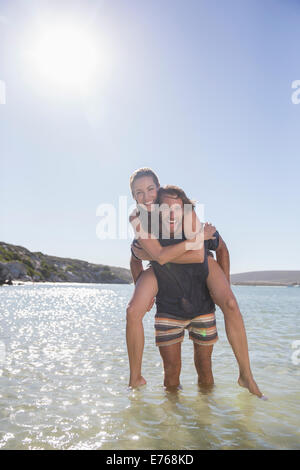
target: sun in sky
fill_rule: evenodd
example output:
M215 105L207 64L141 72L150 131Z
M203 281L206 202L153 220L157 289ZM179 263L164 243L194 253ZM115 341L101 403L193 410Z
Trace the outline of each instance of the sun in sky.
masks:
M69 90L86 92L90 86L98 71L102 68L104 74L107 63L107 55L104 47L100 45L99 35L94 32L86 25L78 20L74 21L60 19L46 22L40 22L38 27L31 32L28 38L26 46L26 54L31 63L35 74L43 81L54 86Z

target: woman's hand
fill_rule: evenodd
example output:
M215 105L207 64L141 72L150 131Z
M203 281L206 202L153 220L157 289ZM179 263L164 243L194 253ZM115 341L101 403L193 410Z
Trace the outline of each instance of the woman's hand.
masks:
M201 250L203 249L204 241L204 231L200 231L202 232L197 233L195 237L186 241L186 251L193 250Z
M147 261L147 260L151 261L152 260L150 255L142 248L135 243L131 243L131 248L134 254L139 260L143 260Z
M205 223L204 228L204 240L214 239L217 238L213 236L216 231L216 227L209 223Z

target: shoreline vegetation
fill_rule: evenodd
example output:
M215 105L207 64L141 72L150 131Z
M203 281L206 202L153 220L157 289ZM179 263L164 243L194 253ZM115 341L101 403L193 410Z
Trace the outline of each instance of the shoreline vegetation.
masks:
M72 283L77 282L79 283L132 284L132 277L129 269L104 265L100 264L95 264L80 260L47 255L40 252L32 252L24 247L2 242L0 242L0 285L16 285L24 283L51 282L68 282Z
M64 283L72 283L131 284L133 280L129 269L98 264L94 264L81 260L69 258L65 258L47 255L40 252L32 252L24 247L3 242L0 242L0 285L16 285L41 282ZM231 275L231 284L245 286L273 286L300 287L300 271L258 271Z

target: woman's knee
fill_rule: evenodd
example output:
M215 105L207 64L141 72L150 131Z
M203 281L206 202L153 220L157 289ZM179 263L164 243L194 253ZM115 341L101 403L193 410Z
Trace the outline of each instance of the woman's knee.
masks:
M238 305L236 300L233 294L231 293L227 295L224 300L225 307L229 310L232 311L238 310Z
M222 310L223 314L229 316L227 315L233 316L233 317L238 315L239 316L241 315L238 304L233 294L225 295L221 302L217 304L220 308Z
M126 319L128 323L142 321L145 312L141 312L134 304L128 304L126 311Z

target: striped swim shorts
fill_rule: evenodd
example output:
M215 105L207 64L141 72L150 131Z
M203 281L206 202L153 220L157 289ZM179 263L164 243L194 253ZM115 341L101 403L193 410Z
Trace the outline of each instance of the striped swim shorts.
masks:
M218 338L216 323L215 313L214 313L200 315L191 319L180 318L170 314L157 313L155 317L155 338L157 346L166 346L174 344L178 342L182 342L184 338L185 329L189 330L189 338L196 343L200 345L207 346L212 345L217 342Z

